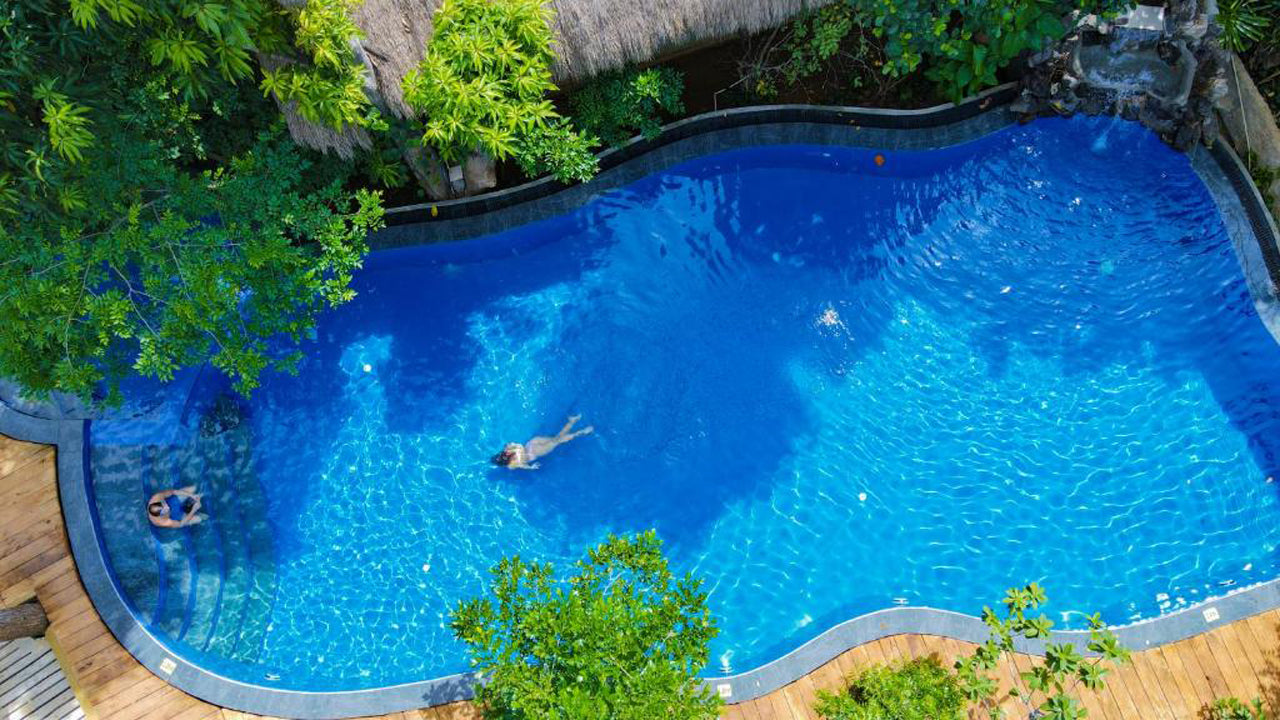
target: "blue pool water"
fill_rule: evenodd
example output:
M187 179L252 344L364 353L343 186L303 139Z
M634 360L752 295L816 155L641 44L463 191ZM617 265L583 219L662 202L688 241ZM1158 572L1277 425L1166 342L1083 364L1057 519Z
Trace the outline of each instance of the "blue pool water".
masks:
M165 621L199 651L243 661L227 673L286 687L333 690L389 685L465 670L465 653L446 627L451 607L486 588L486 569L508 553L566 563L607 533L657 528L677 569L704 577L721 629L707 673L739 672L763 664L848 617L897 604L921 604L975 614L1008 586L1039 580L1050 592L1053 616L1071 626L1093 610L1114 624L1152 616L1277 575L1280 509L1274 477L1280 431L1280 348L1260 323L1214 203L1187 161L1138 126L1120 125L1099 144L1100 120L1044 120L945 151L887 154L878 168L874 151L814 146L760 147L697 159L606 195L570 215L479 240L374 253L355 281L358 298L324 318L296 377L271 376L249 404L240 450L207 450L187 473L197 478L229 456L262 490L236 512L268 522L273 546L259 550L212 507L223 559L185 561L205 545L148 537L136 584L139 607L154 604L156 551L184 560L166 584L165 603L200 609L216 591L198 589L203 572L233 573L241 556L260 601L235 611L259 623L228 642L217 638L233 593L217 592L219 618ZM510 472L488 463L503 443L554 432L571 412L597 431L547 456L538 472Z

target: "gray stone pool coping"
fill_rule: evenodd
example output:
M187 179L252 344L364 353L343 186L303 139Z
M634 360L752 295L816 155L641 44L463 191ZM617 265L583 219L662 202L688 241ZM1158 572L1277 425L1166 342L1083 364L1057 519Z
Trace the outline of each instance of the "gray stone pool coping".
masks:
M781 106L724 111L691 118L669 126L660 138L637 141L602 156L602 172L594 182L565 188L543 180L483 198L438 205L433 215L430 204L392 211L395 223L371 240L375 248L457 240L496 232L570 211L605 192L687 159L747 145L795 143L845 145L894 151L936 149L979 138L1016 122L1007 108L1012 86L1001 86L961 104L918 111L898 111L802 106ZM79 575L96 609L117 640L146 668L179 689L216 705L263 715L298 718L336 718L384 714L472 698L476 675L460 674L389 687L339 692L296 691L245 683L219 675L183 659L150 633L131 611L107 561L94 506L87 451L92 423L72 411L41 411L0 397L0 432L16 439L57 446L58 489L64 518ZM893 607L853 618L827 630L774 661L742 673L704 680L729 704L753 700L801 678L850 648L892 635L910 633L944 636L968 642L983 642L988 630L977 617L926 607ZM1280 339L1280 304L1275 301L1280 262L1276 230L1255 191L1231 150L1220 143L1211 150L1196 148L1190 159L1216 201L1265 324ZM1280 606L1280 578L1246 588L1224 588L1225 595L1157 617L1114 628L1123 643L1137 651L1181 640ZM1084 642L1087 632L1055 632L1050 640ZM1043 643L1021 642L1019 650L1040 653Z

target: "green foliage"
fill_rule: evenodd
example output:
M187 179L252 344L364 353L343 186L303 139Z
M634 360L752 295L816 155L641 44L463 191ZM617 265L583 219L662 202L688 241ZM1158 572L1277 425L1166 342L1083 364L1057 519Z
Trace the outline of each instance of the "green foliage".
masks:
M815 710L826 720L961 720L965 717L966 699L954 674L940 663L936 655L898 663L891 666L876 665L862 671L853 678L846 692L837 695L820 690Z
M293 343L306 332L321 309L349 299L348 282L364 251L364 234L381 222L377 196L343 192L344 169L319 166L286 140L275 109L247 83L235 84L196 62L183 71L167 61L155 62L152 40L164 34L169 19L189 33L233 33L235 18L232 5L186 17L177 3L126 1L73 6L64 0L20 0L0 24L0 220L0 376L14 379L36 396L59 390L97 398L131 371L166 379L182 366L210 361L248 391L265 368L289 368Z
M1128 0L918 0L849 0L855 9L857 20L884 40L888 60L882 69L886 74L901 76L921 68L947 95L956 100L997 83L997 72L1025 51L1036 51L1062 36L1065 30L1062 18L1072 10L1109 15L1133 4Z
M371 104L364 91L365 67L353 60L349 41L363 35L348 15L361 0L307 0L306 6L296 13L296 28L294 44L302 58L282 65L274 70L263 68L262 91L286 102L296 101L299 113L310 122L338 129L348 125L368 125L376 121L376 115L370 115Z
M205 95L221 82L237 81L252 75L251 56L254 50L270 45L282 30L267 0L69 0L70 16L81 30L96 29L108 33L129 33L140 43L151 65L186 93ZM47 7L53 3L28 1L26 6Z
M525 171L534 174L549 171L562 181L589 179L597 170L590 149L594 142L580 136L557 115L547 95L556 89L551 80L551 10L542 0L446 0L434 17L434 31L421 64L405 76L403 86L406 103L423 116L421 144L432 149L448 164L457 164L474 152L482 152L496 159L516 158Z
M670 68L652 68L612 73L596 78L574 93L571 102L573 123L586 134L595 136L609 146L620 146L637 133L651 139L660 133L663 116L677 116L684 113L684 106L681 98L684 87L683 73Z
M710 640L718 633L699 581L690 576L673 578L656 535L652 531L632 537L611 537L591 550L569 578L558 578L550 564L526 563L517 556L505 559L493 569L493 595L459 604L451 623L457 636L469 646L474 667L489 681L478 686L476 698L487 718L511 720L570 718L577 720L709 720L717 716L720 700L696 677L708 658Z
M1256 187L1265 196L1272 184L1280 180L1280 168L1268 167L1254 151L1249 150L1243 159L1246 167Z
M1216 700L1207 710L1204 714L1205 720L1268 720L1270 716L1266 711L1260 698L1254 698L1253 702L1247 705L1235 697L1229 697Z
M376 196L365 194L349 200L335 181L303 193L313 178L311 165L288 141L264 136L254 150L232 160L228 166L187 177L166 163L155 148L113 130L102 139L113 152L89 155L81 208L36 226L8 222L0 232L0 317L0 372L36 394L57 390L90 396L104 379L111 386L130 370L165 381L179 368L208 361L234 379L240 392L252 390L264 369L289 370L298 357L287 348L278 350L279 340L299 341L321 310L352 298L349 282L365 251L364 235L380 223L381 209Z
M1264 38L1266 30L1271 26L1272 14L1280 9L1280 5L1266 0L1220 0L1218 8L1217 22L1222 30L1221 40L1224 46L1236 52L1242 52Z
M303 118L339 129L348 124L368 124L369 102L363 91L364 67L353 57L347 41L360 34L348 14L359 0L311 0L299 11L281 9L271 0L70 0L70 14L79 28L128 33L140 43L151 65L165 74L170 82L189 96L204 96L221 84L238 82L253 75L254 52L272 53L275 69L263 67L262 90L286 102L296 101ZM29 4L48 5L40 0L26 0Z
M784 92L801 90L798 101L848 104L850 96L880 98L892 91L900 79L882 73L885 57L878 42L857 23L853 6L848 3L833 3L818 10L802 13L782 28L749 41L747 51L739 62L739 82L752 97L773 100Z
M564 183L588 181L597 174L599 167L598 159L592 152L598 141L595 137L579 133L565 119L559 119L544 126L536 127L527 133L516 153L516 159L523 172L531 178L547 174Z
M1044 660L1020 676L1032 694L1023 696L1016 688L1009 691L1008 698L1022 703L1028 713L1035 711L1042 720L1078 720L1087 714L1072 694L1079 685L1095 692L1104 686L1109 664L1121 664L1129 661L1129 653L1096 614L1089 618L1090 638L1086 648L1098 656L1087 660L1069 643L1047 643ZM1048 640L1053 623L1043 614L1033 617L1028 615L1048 601L1043 589L1034 582L1023 589L1010 588L1004 600L1005 616L1000 618L989 606L983 610L983 621L991 629L991 637L969 657L957 661L956 668L961 686L969 701L986 709L992 718L1003 718L1002 699L996 698L997 684L991 675L1003 656L1014 653L1014 640L1019 637L1034 640ZM1033 698L1037 696L1044 699L1038 705Z
M740 68L741 80L754 95L764 98L775 98L782 87L790 86L817 73L830 63L854 27L852 6L842 3L836 3L815 11L803 13L789 24L779 40L777 33L771 34L760 49L750 52Z

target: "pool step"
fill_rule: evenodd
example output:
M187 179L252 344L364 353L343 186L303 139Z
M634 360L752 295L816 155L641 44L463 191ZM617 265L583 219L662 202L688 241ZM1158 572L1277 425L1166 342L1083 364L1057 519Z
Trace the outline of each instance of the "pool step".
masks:
M241 637L232 657L247 662L255 662L260 656L275 599L276 587L276 560L273 533L266 514L266 497L253 469L250 439L247 432L232 431L222 434L230 443L228 454L232 475L236 479L242 519L245 524L244 532L248 540L249 550L248 584L245 610L241 627Z
M203 521L185 530L190 542L195 569L193 591L188 598L188 611L177 639L198 648L203 648L220 613L225 573L226 569L221 526L227 519L220 517L218 497L220 493L219 478L213 470L220 464L209 457L210 443L204 438L198 437L181 454L178 487L195 486L201 495Z
M94 493L105 544L116 575L126 595L145 625L152 621L159 586L159 577L153 541L143 505L146 499L139 485L142 463L143 448L135 446L95 445L92 450L92 462L94 469Z
M157 605L150 625L152 629L170 638L177 639L186 623L198 571L190 528L162 528L150 525L148 529L154 539L161 576ZM179 452L160 446L149 446L144 449L141 483L145 497L162 490L178 487L180 462Z
M265 496L253 470L248 423L210 438L196 434L187 446L94 445L92 457L94 490L110 559L127 597L144 624L163 638L234 660L254 663L261 654L275 596L276 566L274 539L266 513ZM156 491L193 485L202 496L204 522L178 529L153 527L146 517L145 502Z
M226 567L222 576L221 599L217 615L200 648L224 657L231 657L239 637L239 629L243 622L249 580L250 554L238 497L238 489L231 469L225 442L212 442L207 449L209 459L206 465L207 480L215 489L210 516L217 515L215 526L218 530L221 541L222 561Z

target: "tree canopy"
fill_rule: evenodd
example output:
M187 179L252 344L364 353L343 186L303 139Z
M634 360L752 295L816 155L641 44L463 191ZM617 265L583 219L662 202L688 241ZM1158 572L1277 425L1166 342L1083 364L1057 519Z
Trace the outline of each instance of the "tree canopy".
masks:
M167 380L179 367L210 361L248 391L266 368L288 368L297 354L294 347L323 308L350 299L349 281L365 250L365 234L379 225L382 211L376 194L343 190L347 169L302 151L288 141L277 108L250 84L252 52L292 39L296 17L258 0L203 2L181 0L17 0L0 23L0 231L0 374L38 395L60 390L88 397L112 397L119 380L131 371Z
M487 680L476 688L476 699L487 717L513 720L560 718L611 720L709 720L718 716L719 698L697 678L717 630L698 579L673 577L655 532L651 531L631 537L612 537L590 550L567 577L558 577L550 564L528 563L517 556L505 559L493 569L492 595L461 603L451 622L457 636L469 646L475 667Z

